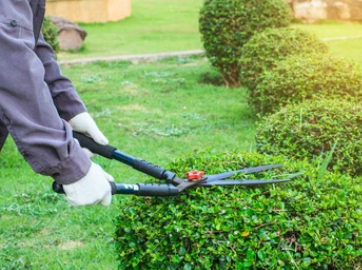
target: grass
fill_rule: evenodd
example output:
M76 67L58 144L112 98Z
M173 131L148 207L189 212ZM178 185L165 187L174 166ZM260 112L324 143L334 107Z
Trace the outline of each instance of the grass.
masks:
M344 57L352 59L362 65L362 23L353 23L331 22L323 22L325 23L313 24L296 24L292 27L296 27L314 34L318 37L322 39L340 38L347 37L360 37L358 38L336 40L324 40L330 49L331 53Z
M84 43L84 48L78 53L60 53L60 59L72 59L85 57L142 54L177 51L200 49L202 48L200 37L198 30L198 13L204 0L184 0L180 1L158 0L132 0L132 16L121 21L105 23L79 24L86 30L88 35Z
M59 60L66 60L99 56L109 56L143 54L179 51L202 49L201 37L198 28L198 16L203 0L184 0L180 1L160 0L132 0L132 16L123 20L115 22L104 23L80 24L89 34L85 40L83 48L78 52L62 52L59 56ZM328 21L318 24L294 24L293 26L313 33L320 38L331 38L349 36L360 36L362 32L362 23L352 23L332 22ZM342 56L352 58L362 64L362 38L339 41L326 41L332 52Z
M254 148L254 125L246 102L244 89L227 89L200 82L200 75L213 72L204 58L191 57L183 59L174 58L154 63L133 64L126 62L104 63L100 62L84 66L63 67L63 72L74 82L79 93L102 130L118 149L133 156L140 157L164 167L176 157L191 153L197 149L212 149L217 152L239 149L250 150ZM0 269L116 269L118 265L113 240L115 227L114 219L122 208L122 204L133 197L119 196L114 198L111 206L107 208L97 207L71 208L60 195L51 192L51 179L33 173L17 151L13 141L9 139L0 155L0 249ZM133 16L122 21L104 24L82 24L89 35L81 52L61 53L60 59L71 59L85 57L151 53L197 49L202 48L198 31L197 16L203 0L168 1L164 0L132 0ZM299 24L293 25L312 32L321 38L360 35L362 28L361 24L328 23L330 24L307 25ZM120 182L130 183L143 182L147 177L121 164L98 157L94 160L100 164ZM328 41L331 51L342 56L351 57L362 64L361 39Z
M180 59L174 58L154 63L132 64L127 62L107 63L101 62L85 66L64 67L63 72L73 80L82 98L95 119L112 144L125 153L142 158L165 167L176 157L192 153L195 149L212 149L217 152L239 149L254 149L254 127L245 98L245 89L227 89L199 82L200 74L213 72L204 58L190 58ZM8 140L0 156L0 183L0 269L117 269L117 261L113 238L115 228L114 219L122 208L122 204L132 197L122 196L115 197L110 208L94 207L73 208L68 206L64 199L51 191L51 179L34 174L18 153L12 140ZM144 182L148 177L122 164L97 157L95 161L100 164L120 182L129 183Z
M362 65L362 37L361 39L339 40L335 40L326 42L330 49L330 52L337 55L348 58L353 60L361 65Z

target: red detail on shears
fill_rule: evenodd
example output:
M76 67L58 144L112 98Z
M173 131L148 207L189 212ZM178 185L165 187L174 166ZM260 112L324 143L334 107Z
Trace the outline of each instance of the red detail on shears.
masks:
M188 180L193 181L193 180L197 180L201 179L204 175L205 174L201 171L194 170L196 171L191 171L187 173L187 176Z

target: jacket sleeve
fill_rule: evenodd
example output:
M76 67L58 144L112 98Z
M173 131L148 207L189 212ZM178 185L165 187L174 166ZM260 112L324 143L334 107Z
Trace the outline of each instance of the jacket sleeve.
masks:
M62 75L59 65L55 59L55 55L53 49L44 39L41 34L36 45L35 52L41 61L44 67L45 73L44 80L47 84L51 93L55 105L61 118L68 121L76 115L81 113L86 112L86 108L76 91L71 81L66 77Z
M0 1L0 10L5 12L5 16L0 18L0 120L12 136L19 151L35 172L52 177L59 183L66 184L75 182L84 176L89 170L91 162L79 145L74 141L70 125L58 115L60 114L66 119L84 108L79 98L74 92L73 88L68 80L61 76L53 60L47 58L47 47L42 43L36 54L34 50L35 42L30 20L31 16L27 1ZM54 105L53 99L60 109L59 113ZM69 104L63 103L62 99L68 100ZM47 86L51 84L51 92ZM71 109L73 105L77 109Z

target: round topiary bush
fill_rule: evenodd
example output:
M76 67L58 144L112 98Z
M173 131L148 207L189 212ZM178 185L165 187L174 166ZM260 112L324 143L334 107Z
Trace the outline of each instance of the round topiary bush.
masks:
M58 29L48 16L45 16L43 22L42 28L42 32L44 39L53 49L56 55L58 53L60 48L59 49L58 33Z
M249 0L206 0L200 12L199 24L199 28L202 35L202 41L208 58L212 65L218 69L222 75L224 81L227 86L240 86L240 66L239 59L241 55L241 48L251 37L255 32L263 30L268 27L284 27L289 25L291 20L290 9L287 5L284 0L267 0L263 1Z
M268 178L285 173L303 171L303 175L289 183L250 188L236 187L220 187L192 189L177 197L156 198L146 197L135 197L125 203L120 210L116 235L119 258L119 269L190 269L210 270L223 269L355 269L362 268L362 226L360 221L362 217L361 204L361 181L336 173L325 172L324 176L320 177L320 169L305 162L293 162L281 158L241 152L236 152L217 155L209 153L200 153L177 161L169 167L180 175L192 169L202 169L207 173L212 174L243 167L279 163L283 164L282 169L254 176L258 178Z
M362 106L343 100L322 100L310 102L308 101L295 106L291 105L287 106L276 113L268 116L261 119L257 126L256 135L255 133L257 152L275 155L283 155L299 159L307 158L309 161L330 151L336 142L336 146L329 164L329 168L333 168L342 172L347 172L353 175L358 175L362 173Z
M243 85L247 86L252 94L253 91L260 80L260 74L264 71L270 71L275 67L278 61L282 60L291 55L310 53L324 53L328 51L328 47L321 41L313 35L308 32L298 29L285 27L283 28L269 28L262 32L257 33L242 47L240 60L241 64L241 76Z
M250 104L253 111L262 115L268 114L277 111L284 106L291 103L297 103L306 100L315 99L323 97L334 97L338 99L361 101L362 97L362 69L352 61L339 57L326 54L312 54L308 55L302 55L292 56L284 61L279 62L272 72L264 72L261 76L261 81L257 86L250 98Z

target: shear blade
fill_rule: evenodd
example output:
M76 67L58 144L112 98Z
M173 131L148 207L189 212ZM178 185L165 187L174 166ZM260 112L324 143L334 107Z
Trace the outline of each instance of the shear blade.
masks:
M206 181L198 183L194 186L201 187L207 187L216 185L219 186L236 186L240 185L247 186L252 186L269 184L273 184L285 182L292 180L290 179L270 179L250 180L216 180L210 181L207 179Z
M281 167L281 165L279 164L276 164L272 165L267 165L250 168L246 168L238 170L222 173L214 175L207 176L207 181L221 180L222 179L228 178L238 173L246 173L246 174L250 173L254 173L263 171L275 168Z
M205 178L195 181L184 181L178 185L176 186L179 192L181 192L186 189L193 186L196 186L202 183L207 179Z

